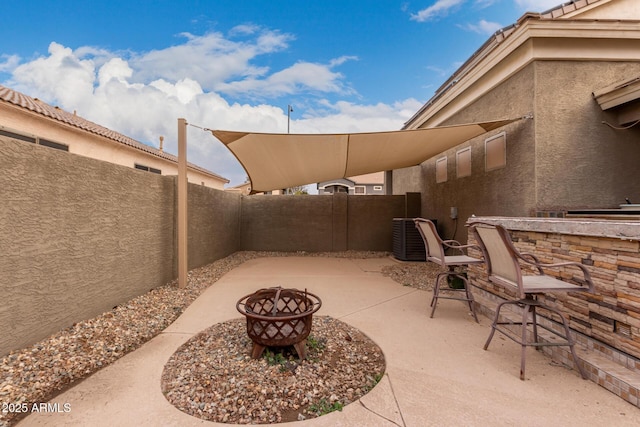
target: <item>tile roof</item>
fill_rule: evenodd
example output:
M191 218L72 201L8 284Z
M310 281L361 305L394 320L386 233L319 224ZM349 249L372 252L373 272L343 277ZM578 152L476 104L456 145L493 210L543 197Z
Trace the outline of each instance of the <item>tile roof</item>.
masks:
M566 2L539 14L541 18L552 19L557 18L569 13L590 5L596 3L600 2L602 0L575 0Z
M22 108L93 134L104 137L111 140L172 162L177 163L177 157L148 145L139 142L131 138L107 128L94 123L81 117L74 113L70 113L63 110L56 106L52 106L36 98L33 98L4 86L0 85L0 100ZM190 168L215 177L224 181L229 182L226 178L191 163L187 163Z
M457 84L467 71L472 68L487 55L492 50L510 36L526 21L530 19L556 19L570 13L603 0L571 0L541 13L527 12L520 17L517 22L502 28L497 31L479 48L436 90L434 95L405 123L403 128L406 128L408 124L413 122L424 111L453 86Z

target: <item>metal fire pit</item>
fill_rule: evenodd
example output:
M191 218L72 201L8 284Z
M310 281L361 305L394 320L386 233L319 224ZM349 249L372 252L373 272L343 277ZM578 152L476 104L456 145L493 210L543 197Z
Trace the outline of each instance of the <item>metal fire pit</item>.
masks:
M240 299L236 306L237 310L247 318L247 332L253 343L251 357L255 359L260 357L266 347L284 347L293 345L300 359L306 359L306 340L311 330L313 312L317 312L322 304L319 297L311 293L294 289L285 289L279 287L261 289Z

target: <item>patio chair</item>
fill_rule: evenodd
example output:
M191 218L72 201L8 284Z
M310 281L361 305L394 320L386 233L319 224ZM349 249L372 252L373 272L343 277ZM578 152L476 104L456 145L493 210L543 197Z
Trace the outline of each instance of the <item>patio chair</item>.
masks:
M568 346L578 369L583 379L587 378L586 372L579 362L574 349L575 343L565 318L558 310L541 303L536 297L541 294L559 292L593 292L594 286L589 273L585 266L576 262L564 262L549 264L542 263L532 254L518 252L513 243L507 230L502 226L476 222L468 224L476 236L485 258L489 281L515 291L517 300L507 300L497 305L490 334L484 346L486 351L496 330L521 345L521 360L520 379L525 380L525 359L527 346L538 348L545 346ZM561 319L565 335L537 322L536 308L541 308L556 315ZM576 267L583 277L573 279L577 284L567 282L546 274L543 269L561 268L559 267ZM500 321L500 311L506 305L514 305L522 308L521 322L509 321ZM538 339L538 326L561 338L560 342L543 342ZM523 274L520 263L534 267L538 274L528 275ZM520 336L511 329L507 329L504 325L519 326ZM529 325L532 325L532 341L527 339Z
M460 267L465 267L471 264L475 264L484 262L483 260L468 256L464 253L464 249L471 247L471 245L461 245L458 241L452 240L442 240L438 234L435 224L429 220L421 218L417 218L413 220L421 235L425 245L426 255L426 260L433 262L447 269L447 271L438 274L435 282L431 304L432 309L429 317L433 318L437 305L438 299L448 299L465 301L467 302L475 320L478 322L472 295L469 288L469 283L465 272L459 270ZM444 278L447 282L455 278L459 279L463 285L459 289L450 286L445 289L454 293L452 295L441 295L441 284ZM461 253L458 255L445 255L446 248L453 248ZM463 293L463 296L454 296L456 293Z

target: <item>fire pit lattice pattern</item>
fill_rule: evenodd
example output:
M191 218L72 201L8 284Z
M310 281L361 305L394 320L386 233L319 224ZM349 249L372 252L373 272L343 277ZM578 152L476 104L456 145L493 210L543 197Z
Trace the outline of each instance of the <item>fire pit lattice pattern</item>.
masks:
M284 289L279 287L261 289L240 299L237 304L237 310L247 318L247 333L253 342L252 357L258 359L266 347L281 347L293 345L301 360L306 357L306 340L311 330L312 316L320 307L322 303L319 297L311 293L294 289Z

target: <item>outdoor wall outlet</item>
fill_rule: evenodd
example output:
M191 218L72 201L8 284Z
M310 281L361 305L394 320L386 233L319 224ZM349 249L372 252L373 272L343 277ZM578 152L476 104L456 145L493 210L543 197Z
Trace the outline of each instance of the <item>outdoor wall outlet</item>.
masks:
M450 210L451 211L450 214L451 219L457 219L458 217L458 212L457 207L451 207Z

